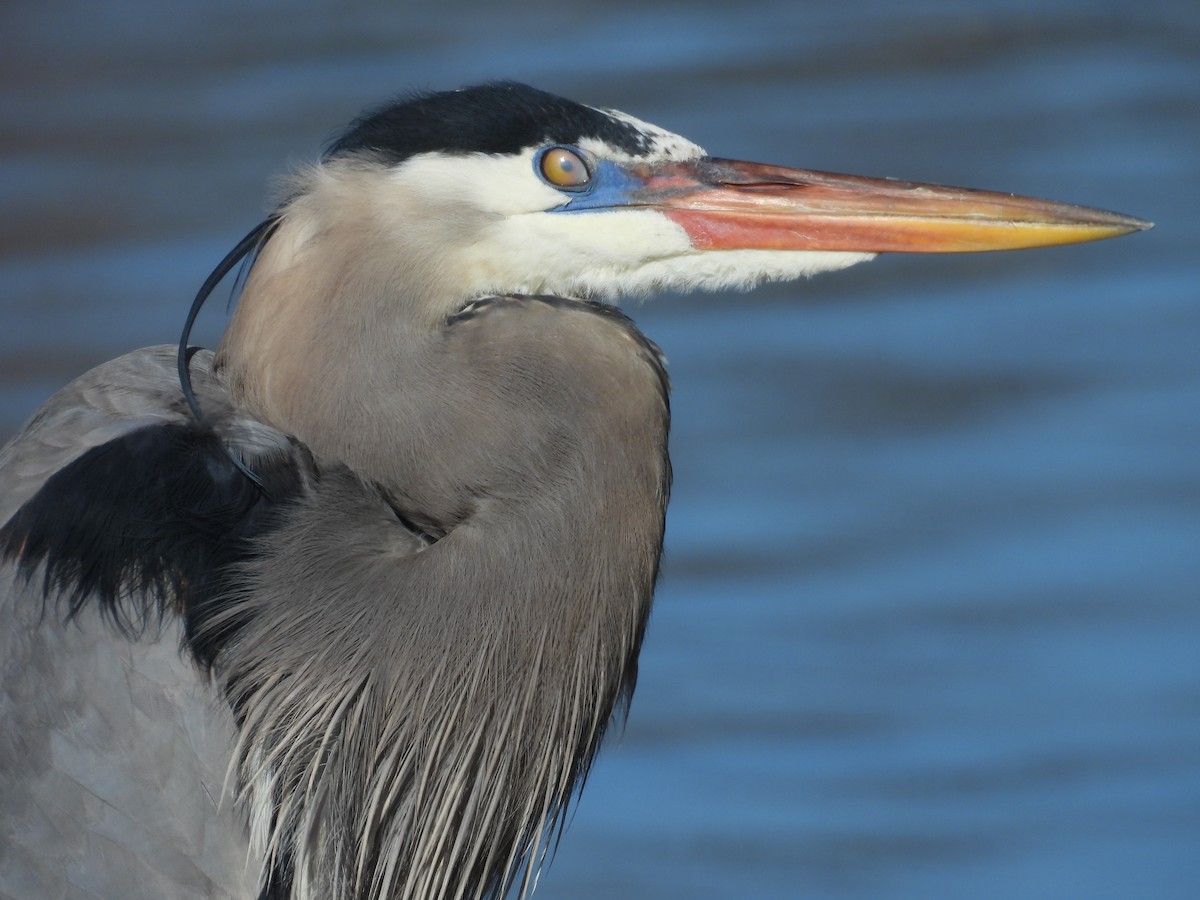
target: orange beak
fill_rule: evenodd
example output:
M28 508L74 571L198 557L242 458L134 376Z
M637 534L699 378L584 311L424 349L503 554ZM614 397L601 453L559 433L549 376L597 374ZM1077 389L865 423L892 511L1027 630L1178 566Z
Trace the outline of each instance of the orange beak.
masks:
M628 169L640 185L631 192L630 205L655 207L681 226L698 249L756 249L879 252L959 252L1016 249L1100 240L1151 228L1151 223L1116 213L1002 193L811 171L707 157L695 161Z

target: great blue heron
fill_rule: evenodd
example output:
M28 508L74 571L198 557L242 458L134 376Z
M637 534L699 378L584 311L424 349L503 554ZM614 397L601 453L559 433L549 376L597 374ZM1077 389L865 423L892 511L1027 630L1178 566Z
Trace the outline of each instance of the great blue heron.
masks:
M314 165L294 175L278 208L227 257L197 299L242 258L252 261L238 307L216 352L183 350L163 346L140 350L98 367L53 396L0 455L1 617L0 894L9 897L481 898L528 892L613 714L629 700L659 561L669 486L667 376L659 350L605 299L658 289L725 288L843 268L880 251L951 251L1014 248L1107 238L1148 227L1135 218L1008 195L827 174L711 158L689 141L616 111L588 107L511 82L399 100L358 119Z

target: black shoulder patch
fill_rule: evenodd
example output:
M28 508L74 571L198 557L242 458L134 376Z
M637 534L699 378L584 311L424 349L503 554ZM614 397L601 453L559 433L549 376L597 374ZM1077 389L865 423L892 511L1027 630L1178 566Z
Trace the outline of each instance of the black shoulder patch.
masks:
M73 617L88 603L95 603L126 635L135 636L153 619L173 610L183 618L188 645L199 662L210 667L231 629L202 628L233 564L252 553L252 538L276 527L282 507L300 492L303 477L293 462L258 468L265 490L258 489L236 467L213 432L200 426L158 425L141 429L92 449L51 476L0 530L0 556L15 562L19 573L31 580L41 566L42 596L65 606L65 618Z
M652 140L634 125L612 117L599 110L516 82L491 82L458 90L423 94L405 98L372 110L355 121L326 151L325 159L368 152L393 165L420 153L439 151L446 153L514 154L529 147L547 143L574 143L586 137L598 139L633 155L649 151Z

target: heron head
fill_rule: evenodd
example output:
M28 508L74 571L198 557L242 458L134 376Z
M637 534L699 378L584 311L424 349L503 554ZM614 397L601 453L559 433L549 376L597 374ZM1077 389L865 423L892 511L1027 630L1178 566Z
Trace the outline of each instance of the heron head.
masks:
M617 111L586 106L519 84L502 82L404 99L364 115L330 146L321 164L298 177L284 212L300 225L292 243L357 233L359 250L369 239L385 268L401 269L450 304L489 294L527 293L606 298L658 290L722 289L797 277L848 266L883 251L944 252L1022 248L1107 238L1148 227L1147 223L1116 214L1006 194L817 172L715 158L687 139Z
M344 397L389 396L426 347L438 347L448 320L481 298L526 294L603 300L646 291L736 288L838 269L889 251L943 252L1018 248L1107 238L1148 227L1148 223L1111 213L997 193L833 174L714 158L685 138L616 111L583 105L523 85L502 82L405 98L365 114L332 143L320 161L291 177L275 214L224 262L251 251L256 257L217 359L246 403L260 397L255 411L293 429L303 397L325 397L319 411L328 422L347 414Z

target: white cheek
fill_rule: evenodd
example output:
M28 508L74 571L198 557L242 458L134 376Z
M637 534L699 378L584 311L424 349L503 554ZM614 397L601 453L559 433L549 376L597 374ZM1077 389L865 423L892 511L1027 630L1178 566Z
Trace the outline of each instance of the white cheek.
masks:
M467 206L480 213L498 216L513 216L556 208L568 202L563 194L540 181L533 169L533 151L516 156L475 154L455 155L432 153L412 157L391 171L390 177L398 189L409 194L430 210Z
M481 240L464 249L461 259L477 291L616 295L629 289L624 283L646 262L693 253L691 243L683 229L653 210L607 210L602 212L544 213L510 217L493 223Z
M507 218L493 224L479 241L466 248L459 260L475 295L505 292L610 298L662 290L716 290L751 287L762 282L793 279L845 267L873 258L873 254L840 252L746 250L704 251L695 249L683 228L655 210L633 209L585 213L537 214Z

